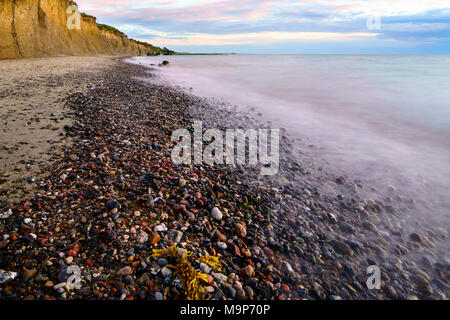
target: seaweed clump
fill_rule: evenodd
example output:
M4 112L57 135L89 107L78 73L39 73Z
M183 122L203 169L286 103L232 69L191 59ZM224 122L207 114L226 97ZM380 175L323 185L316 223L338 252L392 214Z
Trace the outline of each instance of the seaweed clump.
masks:
M221 265L218 257L212 256L203 256L199 257L194 255L193 252L173 246L172 246L167 249L154 249L153 252L152 257L168 259L169 263L166 267L175 270L173 275L179 279L184 290L187 300L206 300L208 295L205 287L208 283L208 279L207 274L197 271L192 264L195 261L207 264L214 269L219 272L221 271Z

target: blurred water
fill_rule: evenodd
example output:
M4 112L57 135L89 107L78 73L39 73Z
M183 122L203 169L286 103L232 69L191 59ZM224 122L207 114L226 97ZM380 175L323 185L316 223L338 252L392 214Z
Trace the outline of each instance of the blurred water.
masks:
M262 114L262 119L270 120L275 128L285 128L306 145L313 144L319 147L321 157L332 166L352 176L363 177L367 180L408 189L410 193L433 205L431 209L448 214L449 210L448 201L450 193L450 56L388 56L344 55L226 55L212 56L135 57L133 62L148 65L170 60L170 67L158 68L163 77L171 82L187 88L197 95L222 99L244 109L253 108Z

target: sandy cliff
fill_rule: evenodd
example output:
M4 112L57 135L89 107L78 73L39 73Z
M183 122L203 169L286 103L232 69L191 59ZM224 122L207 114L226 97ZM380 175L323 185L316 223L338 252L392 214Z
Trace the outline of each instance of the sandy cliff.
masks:
M141 55L146 54L153 49L150 45L127 38L123 33L98 28L95 17L81 16L81 29L69 29L66 22L71 14L67 14L67 8L76 3L68 0L0 0L0 59L42 57L51 56L70 55L124 54Z

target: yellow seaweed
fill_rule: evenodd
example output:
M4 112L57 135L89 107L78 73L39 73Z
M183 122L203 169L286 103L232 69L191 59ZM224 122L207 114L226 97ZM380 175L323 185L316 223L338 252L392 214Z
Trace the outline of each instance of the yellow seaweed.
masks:
M218 257L212 256L203 257L205 256L198 257L188 250L184 250L183 254L180 255L178 246L172 246L167 249L154 249L153 252L152 257L169 259L173 264L167 266L175 270L174 275L179 278L182 286L185 291L185 293L187 300L203 300L207 299L207 292L205 286L208 283L206 274L199 272L192 266L191 261L197 260L208 265L218 271L221 271L221 265Z

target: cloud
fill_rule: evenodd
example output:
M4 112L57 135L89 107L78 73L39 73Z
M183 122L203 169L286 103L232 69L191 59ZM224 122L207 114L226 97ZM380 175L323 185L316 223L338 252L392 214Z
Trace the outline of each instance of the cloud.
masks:
M383 25L383 30L387 31L406 32L426 32L441 31L448 30L450 33L450 23L416 23L408 22L404 23L400 22L401 23L391 23Z
M267 44L291 41L331 41L335 42L344 41L352 41L364 39L373 38L378 35L374 33L343 33L321 32L271 32L249 33L228 34L222 35L200 33L202 34L190 34L182 36L178 35L172 35L160 32L150 33L152 43L156 45L206 45L210 46L225 45L233 45L254 44L263 43ZM141 38L140 40L145 41L150 39Z
M371 39L384 39L418 41L443 41L448 38L450 15L450 1L445 0L276 0L103 0L77 0L81 10L98 17L99 22L114 25L134 38L149 39L158 44L177 45L184 41L201 45L240 43L253 43L258 40L261 44L283 41L301 41L308 37L316 41L351 41L356 42ZM370 16L380 16L382 21L381 30L368 30L366 22Z

